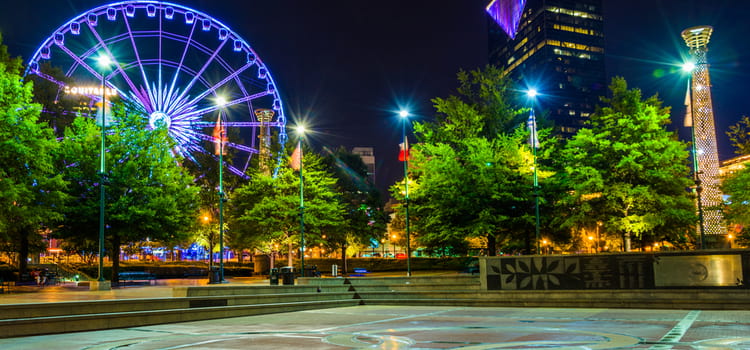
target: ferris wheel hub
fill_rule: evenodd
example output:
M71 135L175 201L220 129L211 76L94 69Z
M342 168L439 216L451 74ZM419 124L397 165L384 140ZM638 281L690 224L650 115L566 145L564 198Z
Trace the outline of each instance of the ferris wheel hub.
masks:
M154 129L165 127L169 128L171 124L171 118L167 114L160 111L157 111L150 114L149 119L149 124L153 130Z

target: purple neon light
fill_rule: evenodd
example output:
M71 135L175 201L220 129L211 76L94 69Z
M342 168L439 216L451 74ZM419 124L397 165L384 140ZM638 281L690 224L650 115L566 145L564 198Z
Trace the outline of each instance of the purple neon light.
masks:
M520 21L526 2L526 0L493 0L486 8L486 10L495 21L506 33L511 39L515 38Z
M265 65L245 41L221 22L201 12L183 6L156 0L132 0L108 4L89 10L59 27L39 48L29 62L25 75L35 74L64 88L64 84L41 72L39 61L51 60L53 66L61 60L68 62L63 67L67 76L98 81L102 80L101 68L94 66L94 57L107 54L114 63L113 67L104 77L108 87L117 90L120 97L133 102L146 114L164 115L169 118L169 134L176 142L175 152L195 161L194 153L206 153L204 141L211 141L209 134L213 124L211 115L220 109L212 103L217 94L230 92L229 101L223 108L231 107L240 115L251 120L228 121L225 125L229 128L248 128L250 133L240 132L249 144L228 143L229 147L248 154L245 164L249 164L250 155L260 153L254 147L260 127L278 128L279 143L286 141L286 122L278 89ZM187 34L159 29L149 30L140 25L135 29L130 22L158 19L172 20L178 15L183 16ZM254 120L253 108L270 108L278 111L275 122L261 124ZM196 41L194 35L197 30L215 33L218 43ZM99 17L124 24L124 30L111 36L106 22L99 21ZM242 55L243 64L237 65L236 58L225 57L223 48L227 42L230 50ZM207 55L202 64L196 67L194 59L186 63L186 58L192 58L195 52ZM158 45L144 48L149 37L157 38ZM83 41L76 38L84 36L84 27L93 40ZM123 49L130 53L130 57L116 56ZM242 176L243 171L230 166L231 171ZM162 40L171 40L169 49L163 46ZM170 57L162 57L162 50L169 50ZM162 74L167 74L166 81L162 84ZM158 51L158 57L149 53ZM254 65L258 70L250 70Z

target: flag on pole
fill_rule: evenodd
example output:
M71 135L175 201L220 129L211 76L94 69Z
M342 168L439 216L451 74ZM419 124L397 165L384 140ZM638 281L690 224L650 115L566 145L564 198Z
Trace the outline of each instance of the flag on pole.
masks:
M534 111L532 108L527 122L527 126L530 132L529 141L530 146L538 149L540 146L537 133L537 126Z
M404 143L400 143L399 145L400 149L399 153L398 160L403 162L409 159L409 151L408 138Z
M293 152L291 156L290 164L293 169L299 171L301 167L302 158L303 154L299 143L298 142L297 146Z
M221 115L218 115L216 123L213 132L213 141L215 144L215 154L218 155L221 153L222 155L226 155L226 150L224 146L227 141L226 130L224 125L221 119Z
M687 89L684 103L686 107L686 113L684 121L684 127L692 127L693 125L692 101L691 97L690 88L690 84L688 81L688 85Z

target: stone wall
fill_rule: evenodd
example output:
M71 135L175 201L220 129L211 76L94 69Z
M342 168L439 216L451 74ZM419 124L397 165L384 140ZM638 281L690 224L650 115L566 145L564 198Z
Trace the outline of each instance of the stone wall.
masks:
M562 255L504 256L479 258L482 288L486 290L563 290L586 289L643 289L668 288L747 288L750 281L750 250L727 250L725 251L694 251L676 252Z

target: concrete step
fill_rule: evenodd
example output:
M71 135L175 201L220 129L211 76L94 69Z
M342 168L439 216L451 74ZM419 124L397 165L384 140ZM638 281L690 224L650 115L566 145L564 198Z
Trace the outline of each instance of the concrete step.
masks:
M281 303L226 306L216 306L132 311L40 317L20 318L0 320L0 337L4 338L48 334L143 326L148 325L182 322L266 314L359 305L361 301L354 299L342 299L338 300L308 301L300 301Z
M353 299L356 293L348 291L338 291L336 292L290 293L247 295L207 295L191 297L139 299L101 300L30 304L16 304L0 305L0 319L36 318L72 315L89 315L157 310L168 310L215 306L233 306L276 303L286 303L298 301L319 301Z
M297 293L337 292L343 292L349 289L342 283L329 285L319 284L297 285L257 286L259 285L224 285L202 286L181 286L173 288L173 297L179 297L208 296L225 295L251 295L274 294Z
M747 292L734 290L638 290L620 291L616 290L602 291L502 291L480 292L468 291L464 292L448 291L394 291L389 292L381 291L357 291L357 296L367 305L379 304L398 305L449 305L472 306L537 307L606 308L682 309L729 310L750 310L750 297Z

